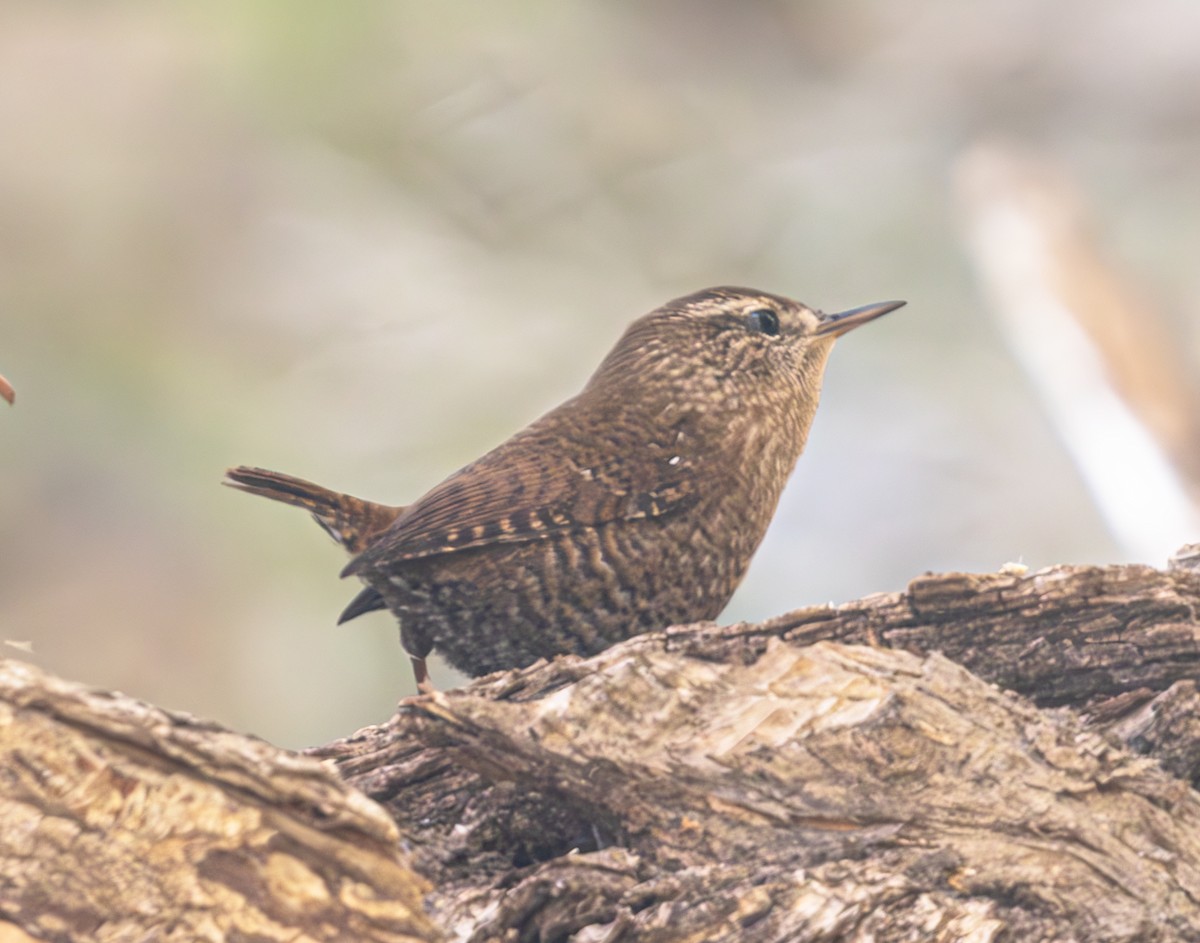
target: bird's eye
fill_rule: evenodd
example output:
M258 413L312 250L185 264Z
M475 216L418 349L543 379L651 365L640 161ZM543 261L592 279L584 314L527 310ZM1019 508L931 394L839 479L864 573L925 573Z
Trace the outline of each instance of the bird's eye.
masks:
M757 309L748 313L746 317L748 329L769 336L777 336L780 332L780 325L778 315L771 309Z

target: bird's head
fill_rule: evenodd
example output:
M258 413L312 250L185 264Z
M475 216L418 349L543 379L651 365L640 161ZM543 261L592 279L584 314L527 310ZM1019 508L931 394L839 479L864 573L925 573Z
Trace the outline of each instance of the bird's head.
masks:
M597 371L590 384L608 386L618 395L623 388L630 397L644 391L688 398L698 406L708 401L726 407L738 408L811 397L814 409L827 356L838 336L904 305L902 301L881 302L830 315L782 296L744 288L719 286L673 300L632 323Z

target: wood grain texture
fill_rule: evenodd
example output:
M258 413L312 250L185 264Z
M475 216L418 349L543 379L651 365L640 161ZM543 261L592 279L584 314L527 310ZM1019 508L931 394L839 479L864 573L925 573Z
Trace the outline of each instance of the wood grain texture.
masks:
M1200 797L1189 787L1199 743L1189 712L1199 651L1198 580L1185 568L1056 567L1036 573L925 575L903 592L796 612L760 625L682 627L632 640L589 660L563 659L408 703L393 721L322 749L353 783L388 806L413 845L415 865L438 887L429 900L436 920L464 940L527 938L706 940L1200 940Z
M17 932L45 941L93 941L354 940L395 942L438 939L421 910L424 881L404 865L393 824L379 808L315 761L180 714L167 712L120 695L90 691L14 661L0 664L0 939Z
M926 575L899 593L803 610L757 625L690 625L636 637L590 659L567 657L482 679L464 689L406 700L392 720L302 756L119 696L90 692L11 662L0 673L0 940L597 940L862 941L1200 941L1200 795L1193 788L1200 750L1196 713L1200 583L1184 553L1173 567L1056 567L1034 573Z

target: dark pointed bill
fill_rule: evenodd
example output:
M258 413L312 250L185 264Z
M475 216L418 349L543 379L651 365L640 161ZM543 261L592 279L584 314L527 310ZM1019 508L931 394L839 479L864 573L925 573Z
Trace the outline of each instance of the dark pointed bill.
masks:
M906 301L890 301L871 304L833 314L822 314L820 324L815 332L817 336L831 335L837 337L859 326L884 315L905 305Z

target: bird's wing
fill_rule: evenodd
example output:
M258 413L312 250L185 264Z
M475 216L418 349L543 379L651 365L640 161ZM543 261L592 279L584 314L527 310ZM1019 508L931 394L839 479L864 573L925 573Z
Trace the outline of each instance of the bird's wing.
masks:
M386 531L344 569L343 576L358 573L385 559L390 563L495 544L527 542L562 532L618 521L655 517L675 512L694 504L696 463L689 455L691 443L682 422L664 424L656 430L633 429L626 435L619 424L604 424L603 436L574 434L570 424L543 420L451 476L405 510ZM637 441L636 455L621 447L628 441Z

